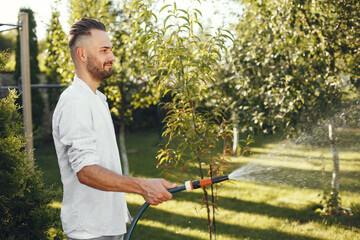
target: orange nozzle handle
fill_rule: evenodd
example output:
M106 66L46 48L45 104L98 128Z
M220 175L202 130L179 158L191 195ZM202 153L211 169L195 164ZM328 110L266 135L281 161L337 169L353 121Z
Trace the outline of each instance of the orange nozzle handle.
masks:
M192 185L191 190L193 189L197 189L198 188L203 187L214 184L214 183L218 183L229 179L227 175L223 176L221 176L210 178L203 179L192 181L191 184Z
M210 178L206 178L208 179L201 179L200 182L200 186L203 187L207 186L212 184L212 179Z

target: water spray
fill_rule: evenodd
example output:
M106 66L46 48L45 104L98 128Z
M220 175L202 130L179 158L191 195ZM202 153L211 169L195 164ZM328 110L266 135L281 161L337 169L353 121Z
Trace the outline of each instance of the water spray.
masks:
M217 183L231 179L232 179L232 175L230 174L231 175L226 175L209 178L191 181L186 181L185 184L177 187L168 189L168 190L171 194L186 190L188 192L192 191L192 190L200 188ZM133 220L132 221L127 233L124 239L128 240L130 239L136 225L143 213L149 206L150 205L146 202L145 202L135 215Z

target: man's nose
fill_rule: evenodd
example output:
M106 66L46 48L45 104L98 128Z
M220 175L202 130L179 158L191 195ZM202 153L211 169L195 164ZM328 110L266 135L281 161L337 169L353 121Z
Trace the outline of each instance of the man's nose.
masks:
M111 51L110 54L109 60L112 62L116 61L117 59Z

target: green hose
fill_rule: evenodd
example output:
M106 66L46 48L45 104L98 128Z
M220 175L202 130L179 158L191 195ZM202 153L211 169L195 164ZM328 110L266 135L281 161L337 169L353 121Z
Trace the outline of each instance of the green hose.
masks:
M149 206L149 205L146 201L138 211L134 217L134 219L133 219L126 235L124 239L124 240L128 240L130 239L136 225L138 221L144 212ZM182 185L177 187L169 189L167 190L171 193L176 193L185 190L185 185Z
M196 189L207 186L212 184L217 183L224 181L229 180L229 176L227 175L223 175L225 176L219 176L206 179L202 179L193 181L192 182L188 181L184 183L186 184L174 188L166 189L171 193L176 193L185 190L192 191L190 190ZM132 222L124 239L124 240L128 240L130 239L136 225L138 221L143 213L149 206L149 205L146 201L138 211L135 216Z

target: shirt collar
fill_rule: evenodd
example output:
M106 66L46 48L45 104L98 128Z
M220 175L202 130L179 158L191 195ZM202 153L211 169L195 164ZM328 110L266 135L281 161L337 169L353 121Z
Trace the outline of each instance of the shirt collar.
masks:
M97 95L102 100L106 102L107 101L107 97L102 93L100 91L96 90L96 94L94 94L94 93L90 87L81 79L75 75L74 78L73 84L78 85L85 89L90 93L95 96Z

